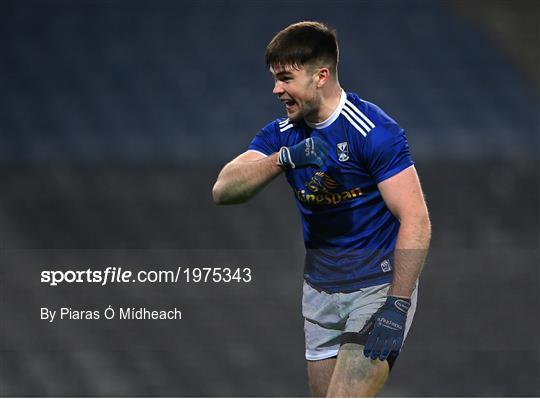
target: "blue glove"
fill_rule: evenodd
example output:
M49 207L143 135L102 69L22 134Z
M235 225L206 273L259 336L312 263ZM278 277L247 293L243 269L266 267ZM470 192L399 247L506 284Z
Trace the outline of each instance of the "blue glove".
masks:
M277 164L282 166L288 169L293 168L300 168L310 166L321 168L328 156L329 150L328 144L322 139L318 137L311 137L313 138L308 138L293 146L289 147L282 147L279 151Z
M394 352L396 355L400 352L404 339L405 327L407 312L410 307L411 303L409 299L400 298L392 296L388 296L384 305L375 312L360 332L360 335L364 334L368 334L367 340L364 347L364 355L373 359L379 358L381 361L386 360L388 356Z

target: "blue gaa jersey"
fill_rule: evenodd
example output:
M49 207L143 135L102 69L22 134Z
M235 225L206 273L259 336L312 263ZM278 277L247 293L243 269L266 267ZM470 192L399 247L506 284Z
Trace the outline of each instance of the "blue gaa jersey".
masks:
M277 152L283 146L290 147L309 137L318 136L327 141L332 149L326 162L321 169L310 167L286 170L286 177L293 190L297 205L301 213L306 252L304 277L308 283L327 292L347 292L370 286L391 282L393 261L392 254L396 242L399 223L386 206L378 189L377 184L409 167L413 164L404 130L377 106L361 99L356 94L343 92L338 107L326 121L316 124L305 122L292 123L287 119L277 119L259 131L247 149L267 155Z

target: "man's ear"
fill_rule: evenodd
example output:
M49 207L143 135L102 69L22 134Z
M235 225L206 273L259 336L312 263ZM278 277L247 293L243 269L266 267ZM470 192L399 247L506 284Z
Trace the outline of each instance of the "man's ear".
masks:
M318 89L319 88L325 85L330 79L331 75L329 69L325 67L321 67L320 69L319 67L316 73L317 85Z

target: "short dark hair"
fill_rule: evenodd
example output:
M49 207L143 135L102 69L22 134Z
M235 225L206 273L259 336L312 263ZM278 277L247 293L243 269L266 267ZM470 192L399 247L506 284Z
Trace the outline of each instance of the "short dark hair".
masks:
M265 59L267 68L291 66L297 68L311 64L317 64L317 66L327 66L333 75L336 75L339 56L337 37L335 30L320 22L312 21L304 21L290 25L278 33L274 37L268 45L266 49Z

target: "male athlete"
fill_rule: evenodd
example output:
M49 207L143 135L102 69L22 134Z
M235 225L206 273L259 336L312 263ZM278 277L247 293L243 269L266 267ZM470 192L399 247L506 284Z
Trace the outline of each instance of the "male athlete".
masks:
M338 47L335 32L320 22L301 22L289 26L275 36L266 48L266 63L275 80L273 92L285 106L287 117L274 120L258 132L246 151L227 164L220 173L213 189L214 201L218 204L232 204L246 202L279 174L284 173L294 192L302 218L306 254L304 272L303 314L305 321L306 354L310 387L314 396L375 396L383 386L400 351L416 308L417 282L428 249L431 232L428 213L403 129L377 106L343 90L338 81Z

